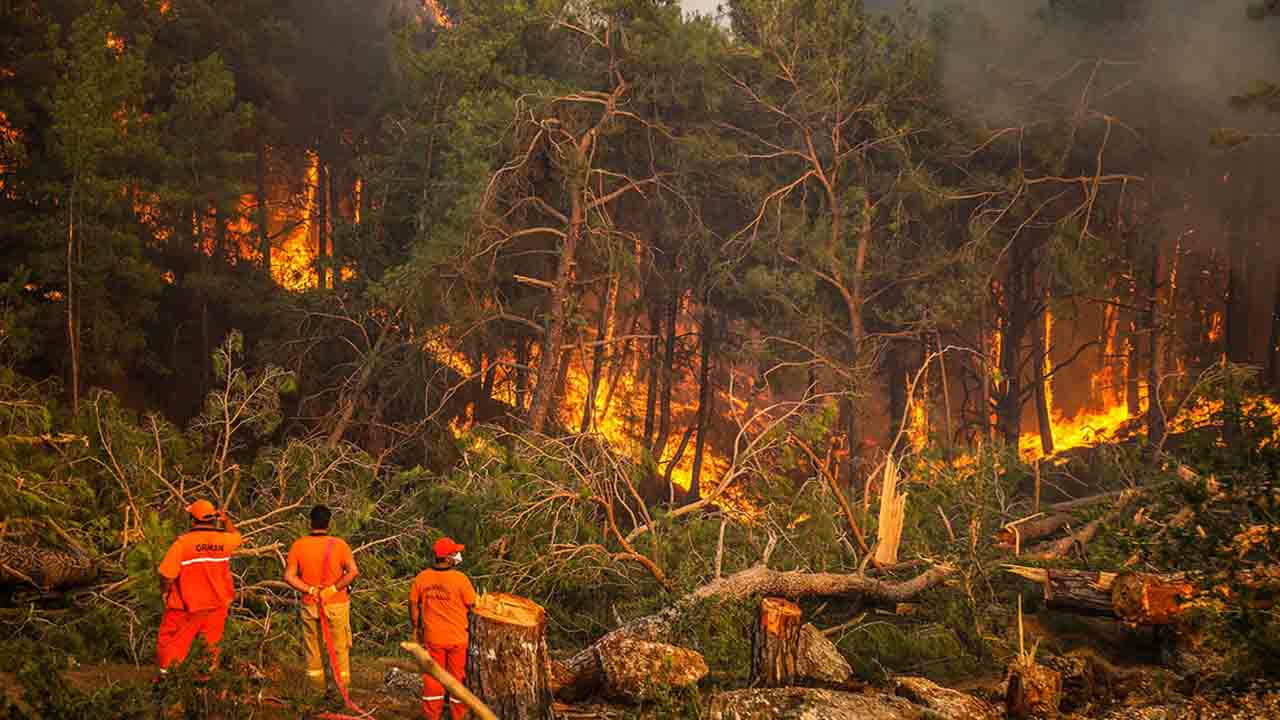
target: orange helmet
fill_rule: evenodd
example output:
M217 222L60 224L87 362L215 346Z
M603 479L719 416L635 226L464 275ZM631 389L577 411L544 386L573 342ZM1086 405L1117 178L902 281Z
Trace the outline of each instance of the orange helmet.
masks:
M464 550L465 546L456 542L451 538L446 536L439 539L435 542L433 547L434 553L438 558L443 558L453 554Z
M187 512L195 519L201 521L213 519L217 515L217 511L213 504L207 500L203 499L199 499L191 504L186 508Z

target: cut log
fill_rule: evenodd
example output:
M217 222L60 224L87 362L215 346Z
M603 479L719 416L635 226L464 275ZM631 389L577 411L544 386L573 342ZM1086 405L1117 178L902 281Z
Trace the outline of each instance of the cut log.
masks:
M757 684L766 687L781 687L793 685L798 673L798 659L800 650L801 620L802 613L799 607L784 599L767 597L762 599L758 617L753 634L752 677Z
M764 688L737 690L719 693L711 699L707 717L711 720L925 720L926 711L902 698L886 694L859 694L820 689L790 687L786 688Z
M1078 547L1082 548L1095 537L1105 522L1105 518L1098 518L1076 531L1060 539L1039 544L1027 549L1022 556L1032 560L1048 560L1061 558L1066 555L1074 548Z
M839 685L847 682L852 675L852 668L836 646L824 634L811 624L807 623L801 627L799 655L797 669L800 677L826 683Z
M1112 604L1111 589L1117 574L1104 572L1034 568L1006 564L1005 570L1042 584L1044 592L1044 599L1047 607L1082 614L1116 617Z
M92 560L77 554L34 547L29 545L0 541L0 587L14 587L29 586L41 591L60 590L88 585L98 578L99 568Z
M1116 615L1127 622L1145 625L1168 625L1173 623L1182 612L1182 599L1189 597L1192 590L1191 585L1178 576L1165 576L1143 573L1123 573L1115 579L1111 587L1111 601Z
M1067 513L1056 513L1007 524L996 533L995 540L998 545L1009 547L1025 547L1033 541L1050 535L1075 521L1074 517Z
M1062 692L1062 684L1061 675L1056 671L1033 662L1015 661L1009 666L1006 699L1008 716L1020 720L1027 720L1031 718L1052 718L1057 716Z
M992 704L968 694L940 686L924 677L904 676L894 678L894 688L897 695L927 709L942 720L997 720L1001 714Z
M552 663L552 689L557 698L567 701L576 701L597 693L622 701L639 702L654 699L673 687L686 687L697 683L709 670L701 653L667 644L625 636L608 636L564 663Z
M630 702L643 702L659 698L672 688L691 687L707 674L708 668L702 655L694 651L665 644L622 638L597 648L603 679L601 690L609 698Z
M553 720L550 671L545 634L545 614L542 607L525 598L499 593L487 593L479 598L471 611L466 676L468 687L502 720Z

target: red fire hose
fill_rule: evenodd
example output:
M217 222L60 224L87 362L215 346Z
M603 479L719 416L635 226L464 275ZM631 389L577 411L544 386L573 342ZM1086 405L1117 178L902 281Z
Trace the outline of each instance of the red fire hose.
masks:
M372 714L359 708L350 698L347 688L343 682L336 654L329 621L322 600L317 596L317 606L323 639L326 649L330 666L336 683L346 707L356 715L350 715L335 713L322 713L314 716L324 720L368 720L374 717Z

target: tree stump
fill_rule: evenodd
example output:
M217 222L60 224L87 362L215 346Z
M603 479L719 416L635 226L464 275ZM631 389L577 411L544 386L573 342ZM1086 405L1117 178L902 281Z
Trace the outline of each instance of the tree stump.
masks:
M1179 578L1142 573L1124 573L1116 578L1111 587L1111 601L1117 616L1130 623L1146 625L1171 625L1182 611L1181 599L1190 595L1192 589L1190 584Z
M553 720L549 662L545 634L545 613L542 607L527 599L502 593L487 593L479 598L471 611L466 676L466 685L502 720Z
M1058 672L1033 662L1015 661L1009 666L1006 699L1008 716L1019 720L1028 720L1032 718L1052 718L1057 716L1062 692L1062 683L1061 676Z
M759 618L753 634L753 651L752 678L765 687L783 687L793 685L798 674L801 630L801 609L786 599L766 597L761 602Z

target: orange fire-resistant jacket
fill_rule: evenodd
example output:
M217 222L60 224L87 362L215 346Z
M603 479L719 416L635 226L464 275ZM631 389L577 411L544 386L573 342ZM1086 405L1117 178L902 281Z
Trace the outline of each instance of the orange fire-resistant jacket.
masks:
M193 612L229 607L234 597L234 585L230 567L231 554L243 542L240 533L204 528L196 528L177 538L169 549L159 567L159 574L173 582L166 599L166 608Z
M315 533L296 540L291 547L286 560L287 567L296 567L299 578L306 583L320 588L335 584L343 575L344 566L355 566L352 550L344 540L325 533ZM350 602L347 590L343 589L324 601L327 605L335 605ZM315 596L303 596L302 602L313 605L316 601Z
M425 637L421 639L429 645L444 647L464 645L468 642L468 609L476 603L476 593L469 579L460 571L427 569L420 573L414 580L410 594L410 600L419 610L420 623L425 629Z

